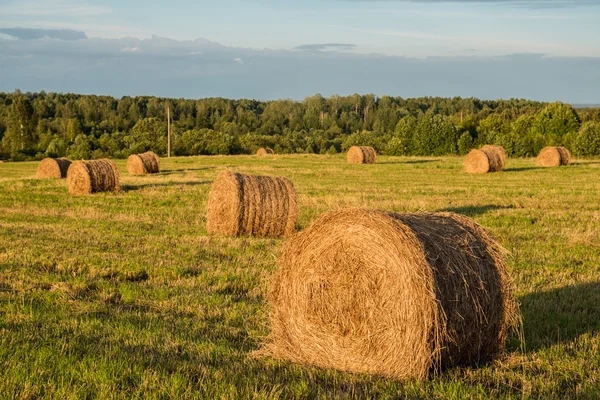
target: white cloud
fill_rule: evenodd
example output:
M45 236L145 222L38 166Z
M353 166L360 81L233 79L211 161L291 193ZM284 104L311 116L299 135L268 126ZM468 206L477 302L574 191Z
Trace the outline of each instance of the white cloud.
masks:
M13 1L4 5L0 5L0 14L4 16L44 16L83 17L103 15L112 13L112 8L104 6L97 6L86 3L76 2L64 0L28 0L20 1Z
M199 55L203 55L203 53L198 51L193 51L188 54L190 55L197 56Z
M143 49L139 47L126 47L121 50L121 52L125 52L136 53L143 52Z
M236 58L234 59L233 60L233 61L239 64L243 64L244 62L242 58Z

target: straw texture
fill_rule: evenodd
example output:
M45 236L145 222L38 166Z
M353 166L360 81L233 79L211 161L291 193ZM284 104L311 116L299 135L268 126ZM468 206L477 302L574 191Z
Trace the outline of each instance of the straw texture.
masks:
M116 165L111 161L106 158L101 160L85 161L79 161L72 164L69 168L67 176L68 189L71 194L78 195L85 195L94 193L107 191L116 192L120 190L119 174Z
M135 175L154 174L160 172L160 161L158 156L153 152L147 152L145 153L132 155L128 157L127 165L128 173L131 175Z
M208 202L207 227L208 232L212 234L235 236L251 235L261 237L275 237L288 236L294 232L298 213L295 189L292 182L288 179L283 177L255 176L236 173L225 171L218 176L211 189Z
M256 155L261 156L273 155L274 153L274 151L270 148L259 148L256 153Z
M485 146L478 150L472 150L465 159L465 171L468 173L478 173L483 174L493 172L499 172L503 170L505 165L505 160L503 157L503 153L496 148L498 146Z
M71 164L71 161L65 158L46 158L41 161L38 167L36 176L40 179L57 179L66 178L68 170Z
M376 154L375 150L371 147L365 146L354 146L349 149L347 156L347 162L351 164L376 164Z
M502 355L510 328L518 326L520 319L512 291L512 285L503 258L503 248L480 226L468 218L448 213L396 214L358 209L350 209L325 214L310 226L287 241L278 262L279 267L273 279L269 296L271 335L258 354L347 371L385 375L397 379L422 379L446 366L483 362Z
M569 150L564 147L545 147L540 153L537 158L537 165L545 167L554 167L570 165L571 163L571 154Z

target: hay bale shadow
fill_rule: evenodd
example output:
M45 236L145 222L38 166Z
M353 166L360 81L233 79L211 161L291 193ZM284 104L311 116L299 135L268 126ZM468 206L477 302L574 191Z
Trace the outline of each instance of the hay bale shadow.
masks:
M524 325L525 346L528 351L534 351L563 343L570 343L579 337L587 333L596 333L600 331L600 282L594 282L583 284L563 287L546 291L531 293L520 299Z
M507 209L512 209L515 207L511 205L484 205L482 206L472 206L452 207L446 208L438 211L443 212L450 212L465 215L471 217L479 216L491 211Z
M540 167L514 167L512 168L508 168L504 170L504 173L517 172L529 171L534 170L541 170L546 169L548 168Z
M147 188L161 187L178 186L192 186L207 185L213 183L210 181L199 181L197 182L181 182L159 183L150 183L132 184L122 185L121 188L123 192L127 192L134 191Z

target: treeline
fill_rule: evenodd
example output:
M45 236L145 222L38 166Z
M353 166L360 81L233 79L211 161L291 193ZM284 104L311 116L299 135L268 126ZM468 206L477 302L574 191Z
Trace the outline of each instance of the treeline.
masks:
M600 109L574 109L567 104L538 102L518 99L487 101L470 98L407 98L369 95L335 96L327 98L316 95L299 102L288 100L262 102L253 100L231 100L220 98L193 100L150 97L124 97L120 99L104 96L49 93L16 93L0 93L0 159L27 160L64 156L73 159L124 158L131 154L151 150L161 155L167 153L167 105L170 109L172 120L172 154L180 156L192 155L241 154L254 153L258 147L271 147L278 153L340 153L355 145L371 145L381 154L426 156L435 155L463 154L483 144L502 145L510 156L535 156L545 145L564 145L580 156L600 156Z

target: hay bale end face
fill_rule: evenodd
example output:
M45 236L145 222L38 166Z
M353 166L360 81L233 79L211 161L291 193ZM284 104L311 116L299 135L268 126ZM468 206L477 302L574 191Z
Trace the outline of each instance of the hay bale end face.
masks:
M261 156L273 155L274 153L274 151L270 148L259 148L257 151L256 155Z
M365 146L354 146L349 149L347 156L347 162L351 164L376 164L376 152L373 147Z
M465 157L465 171L468 173L478 173L483 174L491 172L499 172L503 170L505 165L505 160L501 152L491 146L485 146L478 150L473 150Z
M145 153L132 155L128 157L127 165L128 173L132 175L136 175L153 174L160 172L160 160L158 156L153 152L147 152Z
M208 202L207 229L210 234L234 236L242 236L249 235L261 237L275 237L288 236L294 232L298 213L295 189L292 182L288 179L283 177L255 176L236 173L225 171L218 176L211 189Z
M38 167L37 172L37 178L42 179L57 179L66 178L68 170L71 164L71 161L65 158L46 158L41 161Z
M502 170L506 166L506 162L508 157L506 152L504 148L500 146L494 145L485 145L480 149L483 150L490 150L495 151L500 155L502 162Z
M538 166L549 167L554 167L570 165L571 163L571 154L569 150L564 147L545 147L538 156L536 161Z
M293 236L284 246L269 293L271 336L258 354L324 367L354 372L378 374L398 379L422 379L442 367L483 362L502 355L508 333L520 320L509 277L503 258L503 248L480 226L468 218L447 213L397 214L356 209L331 212L320 218L304 231Z
M101 159L103 160L81 161L73 163L68 170L67 179L68 186L70 194L79 195L85 195L100 192L116 192L120 190L120 184L118 171L116 165L111 161L107 159Z

